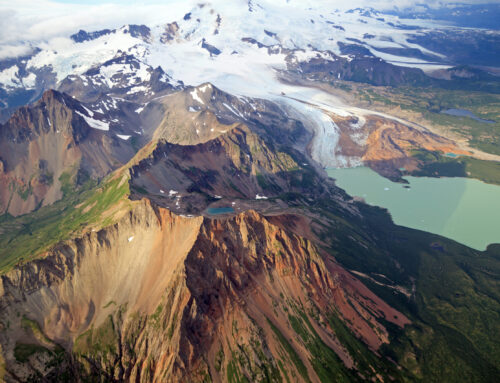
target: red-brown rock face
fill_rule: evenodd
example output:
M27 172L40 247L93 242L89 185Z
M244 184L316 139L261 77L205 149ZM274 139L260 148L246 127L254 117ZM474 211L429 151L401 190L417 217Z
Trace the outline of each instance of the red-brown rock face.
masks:
M11 272L2 279L0 298L2 323L11 323L0 330L0 340L7 369L5 380L26 379L36 371L46 376L55 373L45 366L63 347L76 357L64 367L80 378L91 375L129 382L202 381L209 378L213 381L260 381L271 375L274 380L319 381L323 368L330 368L347 377L363 372L355 356L342 343L336 331L347 328L352 337L360 339L369 352L375 352L389 338L381 319L403 327L409 321L373 294L358 280L332 260L325 257L312 242L286 229L295 218L291 216L275 216L268 219L252 210L228 219L189 218L177 216L144 200L136 203L134 208L115 225L59 245L44 257ZM14 351L24 344L36 344L41 348L22 363L16 359ZM331 362L321 363L318 347L324 351Z

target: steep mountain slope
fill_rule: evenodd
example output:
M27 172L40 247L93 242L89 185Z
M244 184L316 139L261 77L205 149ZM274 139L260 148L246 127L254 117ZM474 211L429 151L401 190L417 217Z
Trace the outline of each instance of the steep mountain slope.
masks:
M78 77L95 90L111 84L93 82L101 64L106 67L104 78L111 81L119 67L107 64L131 57L158 74L164 72L189 85L196 85L209 80L224 90L243 95L246 88L256 92L276 93L280 91L265 83L273 75L270 67L285 69L288 55L294 52L299 60L298 66L307 73L319 65L325 66L321 71L326 77L388 85L415 84L426 85L436 82L426 74L435 69L444 69L457 64L478 64L494 66L494 48L498 43L498 33L487 31L474 31L464 28L449 28L436 21L412 21L410 25L395 15L382 14L372 9L340 9L327 2L274 2L262 0L249 5L216 0L206 4L193 2L177 3L175 15L180 13L179 8L185 9L185 16L174 20L170 14L165 15L165 20L157 25L125 25L121 28L96 31L80 31L66 38L64 47L53 47L44 42L26 42L32 52L28 56L0 61L0 107L6 116L17 106L31 101L47 89L67 86L66 76ZM335 60L310 60L318 50ZM262 76L254 79L256 87L246 81L257 70ZM456 56L459 51L465 54L467 60ZM131 89L143 85L129 84Z
M8 122L0 127L0 180L2 186L0 190L0 211L14 215L20 215L57 201L70 186L89 177L97 178L102 177L132 157L134 152L131 146L118 137L107 134L108 125L104 120L105 116L99 118L77 101L66 95L53 91L48 91L35 105L22 108L14 114Z
M64 240L42 252L24 253L27 257L1 276L0 341L6 382L37 380L66 381L101 379L108 381L317 381L343 380L454 381L466 375L468 381L493 382L498 374L498 343L487 335L498 330L498 291L495 280L499 270L497 247L481 253L436 236L393 225L387 213L351 200L333 187L329 193L312 199L299 195L287 202L294 213L265 216L252 210L224 218L189 217L177 215L147 200L127 201L124 194L106 207L98 207L100 219L90 218ZM95 203L126 183L127 175L97 188L103 197L82 202L74 209L93 210ZM43 227L25 236L42 238ZM75 217L71 209L59 216ZM11 252L21 244L12 241Z
M299 119L292 118L285 108L279 103L259 98L253 98L233 95L223 91L210 83L205 83L195 87L187 87L183 90L154 101L147 105L144 114L155 114L159 109L161 117L156 124L148 124L152 127L144 132L155 140L164 139L172 143L184 145L191 145L205 142L227 132L239 124L244 124L254 132L281 144L293 145L306 144L310 134Z
M4 378L8 381L45 375L54 378L58 367L77 374L140 382L188 379L192 381L246 379L257 381L289 377L298 381L323 381L327 375L355 379L358 371L366 377L376 373L360 364L339 341L332 324L321 319L323 315L334 315L374 351L388 341L388 334L383 322L388 321L400 327L410 322L407 318L384 303L334 262L323 260L321 253L311 242L288 231L283 226L300 223L300 217L278 216L269 220L250 210L230 219L182 218L142 200L113 226L58 245L41 259L9 273L2 278L2 324L10 323L2 332L1 340L8 371ZM63 359L63 348L74 353L75 362ZM22 321L13 320L17 315Z
M243 200L265 200L289 192L298 192L310 195L319 194L323 188L318 187L313 190L312 185L320 180L309 168L307 163L298 164L289 153L279 151L271 142L266 142L244 125L237 125L236 127L214 139L202 144L182 146L161 141L157 144L148 156L138 162L131 170L131 180L132 190L139 194L153 196L157 202L178 212L199 214L209 204L217 200L221 204L235 198ZM298 158L303 158L297 152L289 151Z

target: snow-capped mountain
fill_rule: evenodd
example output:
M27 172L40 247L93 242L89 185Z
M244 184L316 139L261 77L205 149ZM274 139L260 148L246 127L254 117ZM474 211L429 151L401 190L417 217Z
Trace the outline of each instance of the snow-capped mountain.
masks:
M325 167L359 163L359 159L343 159L338 147L338 128L324 113L307 105L319 98L331 108L346 114L347 108L331 96L285 84L277 78L286 73L294 73L308 79L360 81L376 85L427 85L433 80L425 73L437 69L445 70L455 64L454 57L426 47L431 34L438 33L445 39L456 31L435 22L420 20L404 20L395 15L383 14L371 8L339 10L331 5L321 3L275 2L263 0L245 3L216 1L187 8L183 17L156 25L126 25L120 28L95 31L79 31L48 48L43 44L44 49L35 47L32 54L18 59L0 62L0 98L1 116L4 121L18 106L36 100L44 90L52 88L67 93L88 104L88 109L100 116L114 133L128 136L141 133L143 129L138 115L148 103L186 85L196 86L208 82L222 90L238 96L263 98L286 106L302 117L312 121L329 138L324 154L316 153L316 157ZM499 39L492 31L491 40ZM461 29L460 33L473 33Z
M197 5L178 20L169 20L167 15L164 25L127 25L115 30L79 31L52 47L41 49L35 46L32 55L0 63L0 97L4 108L15 107L21 98L25 101L34 100L44 89L60 87L68 76L82 76L82 83L86 84L85 76L93 76L91 83L101 80L103 85L112 86L111 79L125 72L118 64L125 54L136 61L137 76L147 77L148 73L159 67L173 79L192 85L210 81L225 90L240 94L251 92L260 96L270 92L276 92L273 69L286 69L288 55L293 52L296 60L307 61L318 55L334 60L338 56L348 59L353 55L363 53L397 65L416 67L428 70L454 64L453 60L440 52L427 48L424 41L429 31L438 28L446 33L443 26L434 22L419 20L403 20L394 15L384 15L372 9L337 10L332 6L264 1L247 3L218 1ZM147 91L136 80L129 92Z

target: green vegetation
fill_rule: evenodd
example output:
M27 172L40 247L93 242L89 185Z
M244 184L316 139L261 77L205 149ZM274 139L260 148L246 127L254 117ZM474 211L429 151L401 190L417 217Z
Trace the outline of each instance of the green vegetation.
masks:
M270 188L270 184L269 183L264 175L258 172L257 172L256 176L259 186L264 190L266 190Z
M137 153L141 148L141 146L139 140L136 136L132 136L129 140L130 144L132 147L135 153Z
M177 324L177 320L178 312L175 312L173 317L172 322L168 330L167 335L167 336L169 340L172 338L175 328Z
M51 352L50 350L42 346L35 344L16 343L14 351L14 356L17 361L21 363L27 362L32 355L39 353L46 353L50 354Z
M290 184L292 187L299 188L307 190L310 190L317 187L316 179L316 175L313 169L307 168L302 169L290 172L291 178Z
M104 323L97 328L92 327L76 339L73 349L75 353L80 355L95 356L100 355L105 356L109 354L114 355L117 350L118 337L115 331L115 326L113 318L110 314L106 319Z
M462 157L452 158L442 155L442 153L426 151L427 150L418 150L413 153L413 157L417 158L421 164L420 169L407 174L415 176L423 176L436 177L440 176L455 177L466 177L479 179L487 183L500 185L500 163L498 162L481 160L469 157Z
M275 334L277 338L288 355L289 359L306 382L310 381L308 374L307 369L300 357L287 340L275 325L267 318L268 323Z
M236 343L236 347L230 350L230 359L225 356L221 346L216 358L216 370L222 369L222 364L224 360L228 360L226 367L226 376L228 382L283 382L282 374L278 363L273 357L271 353L264 334L264 330L259 326L255 320L249 317L249 319L253 325L249 327L245 327L246 330L250 330L250 338L248 342L241 342L243 338L238 335L240 329L236 320L232 320L232 335L233 339Z
M61 241L69 238L81 229L87 227L91 224L97 224L103 227L112 223L112 215L103 220L102 214L129 193L129 183L121 177L116 179L107 179L98 184L91 180L79 189L71 188L66 190L63 199L51 205L25 215L17 217L6 215L0 216L0 273L7 271L20 262L24 262L35 258L52 246Z
M32 190L31 183L28 183L24 188L18 187L17 191L20 197L21 197L25 202L32 193Z
M105 309L111 306L111 305L115 305L115 306L117 305L115 301L112 300L110 301L104 306L103 305L103 309Z
M215 367L218 372L220 372L223 364L224 358L224 351L222 347L221 345L221 347L216 355L215 360Z
M75 178L68 172L63 172L59 178L59 180L61 184L61 190L63 194L64 197L70 196L75 187L73 180Z
M22 317L21 324L22 328L23 328L32 332L33 334L39 341L47 343L51 343L53 342L49 339L47 337L42 331L38 323L32 320L31 320L25 316Z
M388 322L384 323L391 333L391 343L383 348L383 353L403 367L401 380L411 381L420 380L427 382L494 382L500 374L500 344L497 338L490 335L500 333L500 246L491 246L484 252L474 250L442 237L394 225L386 211L360 203L355 204L362 216L347 213L327 199L319 199L311 209L329 221L315 221L321 229L317 230L318 236L329 244L326 250L347 269L359 271L384 284L398 285L416 293L409 299L391 289L366 279L362 280L371 290L410 319L412 323L403 330ZM370 361L356 351L357 346L344 336L338 323L332 323L344 345L363 363Z
M154 327L159 328L159 327L161 323L161 319L164 307L162 304L159 304L155 310L155 311L150 317L151 322Z
M227 375L226 373L228 383L250 383L246 377L240 372L237 366L237 362L233 359L228 363L227 368Z
M376 379L376 373L383 375L381 376L389 375L395 378L401 379L400 373L394 365L385 359L379 357L369 350L367 349L366 345L356 337L343 321L338 313L334 311L328 316L328 321L338 340L349 353L355 361L356 367L363 375L366 378Z
M312 366L322 382L348 382L372 378L379 374L397 381L448 382L495 382L500 374L500 343L495 335L500 333L500 246L492 246L485 252L476 251L441 237L394 225L385 210L354 202L347 211L329 197L319 197L309 203L302 193L284 193L279 197L296 207L311 212L314 219L312 226L324 247L322 254L330 254L347 269L368 274L372 279L362 280L375 293L410 319L411 324L402 329L384 319L379 319L388 329L391 341L376 354L354 335L340 314L333 309L321 316L356 363L356 369L348 370L336 353L326 344L316 331L320 316L313 312L309 317L301 306L285 307L289 322L297 337L310 353ZM99 184L90 180L83 187L75 188L74 176L65 172L60 178L64 196L62 200L24 216L14 218L6 215L0 217L0 273L34 258L64 239L68 239L93 225L105 226L113 223L113 214L104 214L129 193L129 185L126 178L107 179ZM268 323L280 345L280 360L273 360L258 328L249 343L239 344L225 356L222 346L215 357L215 369L222 372L226 363L226 377L229 382L253 382L257 376L264 381L293 381L296 373L288 367L292 365L304 380L310 380L306 366L293 346L268 318ZM415 175L474 177L500 185L500 164L465 157L449 158L435 152L417 151L413 154L424 165ZM99 327L90 329L76 339L74 349L77 354L91 357L117 354L118 336L114 325L121 322L120 311L106 319ZM366 90L367 100L392 106L400 105L445 123L452 117L437 114L442 108L457 107L457 100L447 100L445 91L434 101L419 91L398 103L392 98L400 90L394 88L389 96ZM178 321L177 312L172 313L173 292L149 318L153 326L163 326L168 338L172 338ZM311 168L287 170L291 186L309 190L322 188ZM40 345L19 343L14 350L15 359L24 362L37 353L56 353ZM488 114L490 99L473 95L474 105L462 106L484 118L500 120L500 116ZM42 343L51 343L36 322L24 317L20 324ZM148 319L139 319L135 328L127 333L125 345L134 345L141 332L140 324ZM410 299L383 285L388 284L414 292ZM244 330L234 320L231 333L236 341ZM148 359L144 366L144 376L151 376L155 361ZM262 188L274 187L263 175L257 173L257 180ZM479 137L495 125L471 127ZM208 177L192 168L193 176ZM135 191L147 194L145 189L135 186ZM111 300L103 308L117 304ZM282 163L288 162L288 158L279 158ZM233 189L239 191L235 185L228 183Z
M38 176L39 182L44 183L44 184L49 186L53 185L54 178L54 174L51 172L47 170L43 170Z
M337 382L350 382L357 381L356 375L348 371L343 363L334 351L323 342L311 324L306 314L301 311L300 309L296 308L297 315L289 314L288 318L291 325L294 330L300 337L312 356L311 363L321 382L326 383L334 381Z

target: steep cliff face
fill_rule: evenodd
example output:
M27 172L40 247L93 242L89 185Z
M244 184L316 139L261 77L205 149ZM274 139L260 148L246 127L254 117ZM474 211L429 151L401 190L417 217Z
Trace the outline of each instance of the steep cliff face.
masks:
M144 382L187 381L322 381L326 375L349 379L377 377L379 373L395 370L386 360L373 357L382 344L388 342L388 334L383 322L403 327L409 321L373 294L332 259L327 259L312 242L286 230L294 216L275 216L269 219L251 211L226 219L190 218L177 216L144 200L139 202L115 225L60 244L41 258L15 269L2 277L0 291L0 342L5 369L3 379L8 382L42 379L63 380L65 374L75 381L92 377L111 381Z
M107 134L103 131L91 128L83 116L88 113L80 103L68 96L54 91L47 91L35 105L20 108L0 129L0 213L7 212L14 216L24 214L33 210L39 206L49 205L61 198L64 188L84 177L101 177L130 158L134 153L130 145L125 145L118 139Z
M80 238L62 243L38 260L15 270L2 277L1 299L3 331L1 341L5 348L5 357L9 365L19 354L20 345L37 344L51 350L57 350L56 344L71 350L74 344L75 351L86 353L85 334L92 334L93 328L98 329L107 325L108 316L121 314L124 319L135 314L152 315L168 285L174 283L182 261L194 242L202 219L190 219L174 216L166 210L156 211L146 202L141 202L115 225L97 232L91 231ZM9 370L16 376L26 379L32 371L24 366L14 365ZM43 337L42 342L26 328L26 323L35 323ZM107 339L98 339L91 345L97 349Z

